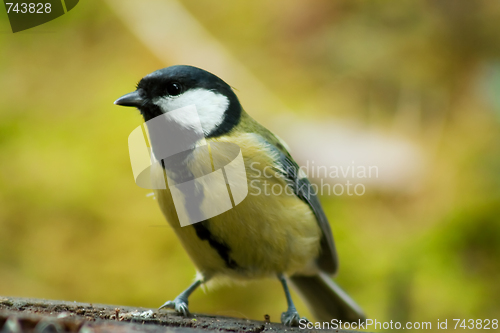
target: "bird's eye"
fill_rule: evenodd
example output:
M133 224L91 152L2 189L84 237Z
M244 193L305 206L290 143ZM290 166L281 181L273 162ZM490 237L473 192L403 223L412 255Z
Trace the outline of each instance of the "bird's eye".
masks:
M182 91L182 87L179 83L175 82L171 82L167 84L166 89L168 94L172 96L174 96L179 95Z

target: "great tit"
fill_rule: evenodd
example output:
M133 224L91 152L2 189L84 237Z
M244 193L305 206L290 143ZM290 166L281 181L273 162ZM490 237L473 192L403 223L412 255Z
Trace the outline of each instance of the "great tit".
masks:
M188 298L200 285L210 280L228 278L239 280L270 277L277 277L283 286L288 307L281 317L282 323L289 326L297 326L301 320L290 295L288 284L294 286L318 320L327 321L334 319L349 321L365 320L365 316L359 306L331 280L330 276L336 273L338 266L337 255L329 222L306 176L288 152L284 142L249 116L244 110L232 88L217 76L199 68L183 65L177 65L155 71L141 79L136 90L117 99L114 104L137 108L146 122L157 117L181 108L194 105L198 113L205 141L209 144L224 142L236 144L241 150L247 175L248 184L252 190L241 203L219 215L196 223L181 227L169 187L156 190L156 197L163 213L195 265L198 272L196 281L172 301L168 301L159 308L170 308L185 316L189 315ZM197 163L203 163L193 150L183 156L188 173L197 168ZM269 192L269 184L277 184L288 189L277 194ZM178 117L176 126L188 126L189 119ZM161 170L168 173L169 163L161 163ZM157 177L164 177L161 171Z

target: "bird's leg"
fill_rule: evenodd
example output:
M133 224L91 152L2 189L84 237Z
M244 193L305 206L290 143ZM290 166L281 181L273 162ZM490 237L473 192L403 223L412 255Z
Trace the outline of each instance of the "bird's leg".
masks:
M176 310L176 312L185 316L189 316L190 314L188 308L188 298L203 282L207 282L203 279L198 279L193 283L185 290L180 294L172 301L168 301L163 304L159 309L159 310L163 308L168 308Z
M282 313L281 317L281 321L283 325L290 326L299 326L300 317L298 313L292 300L290 292L285 278L283 274L279 274L278 277L284 289L288 307L287 311Z

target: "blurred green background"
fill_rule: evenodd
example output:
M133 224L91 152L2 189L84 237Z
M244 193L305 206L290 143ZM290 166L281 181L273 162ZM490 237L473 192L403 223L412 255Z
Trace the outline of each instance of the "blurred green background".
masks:
M371 317L381 321L433 321L456 318L493 319L500 311L500 1L437 0L433 1L263 1L214 3L210 1L182 0L180 8L197 21L218 45L266 87L266 93L252 97L236 85L248 112L279 135L287 128L292 113L295 121L348 124L362 133L380 132L390 140L408 142L419 151L422 166L410 189L405 180L390 187L367 185L365 196L324 196L320 197L334 230L341 266L337 280ZM72 11L50 23L12 35L5 11L0 12L0 295L34 297L150 307L157 307L183 290L194 278L194 267L160 213L155 201L134 183L128 155L127 135L142 122L137 111L113 106L114 99L132 90L141 77L159 68L184 62L171 53L161 60L139 36L131 18L125 19L111 2L82 1ZM286 305L278 280L265 280L242 286L224 286L194 293L190 301L191 311L259 319L268 313L277 322ZM253 98L265 106L268 94L283 102L288 111L273 108L252 110ZM180 23L169 39L156 42L182 49L184 26ZM293 136L307 146L308 136L296 130ZM309 315L302 302L295 296L301 315ZM334 145L326 139L310 145ZM185 40L196 54L196 43Z

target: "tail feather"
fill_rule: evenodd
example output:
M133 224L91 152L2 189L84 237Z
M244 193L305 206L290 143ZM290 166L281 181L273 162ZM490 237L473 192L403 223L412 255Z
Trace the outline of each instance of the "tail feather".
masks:
M308 306L312 314L320 321L330 321L334 319L351 322L360 320L365 322L366 318L361 308L324 272L317 275L311 276L306 276L294 275L289 278L292 286L299 294Z

